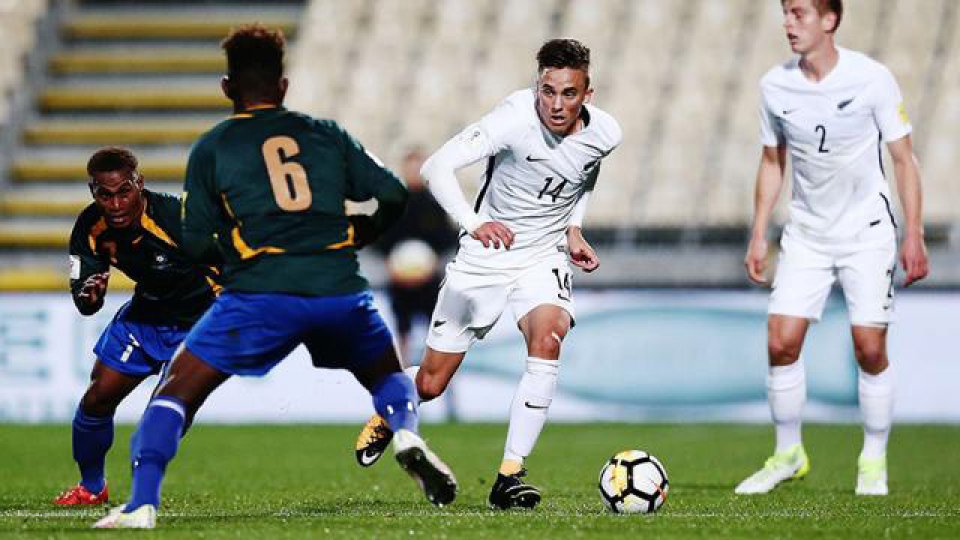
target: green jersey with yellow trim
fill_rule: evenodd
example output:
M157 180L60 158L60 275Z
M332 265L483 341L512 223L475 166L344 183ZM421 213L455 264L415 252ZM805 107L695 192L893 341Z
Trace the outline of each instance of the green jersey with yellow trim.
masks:
M279 107L258 108L234 115L204 134L191 149L184 190L183 215L185 249L200 261L222 265L221 283L227 290L327 296L357 292L369 286L359 272L356 251L402 216L408 193L402 181L378 161L333 120L320 120ZM358 221L345 215L345 200L364 201L375 198L379 206L374 216Z
M117 268L137 283L128 316L131 320L160 325L192 325L214 301L216 286L210 278L214 271L199 266L190 259L181 247L182 241L179 198L168 194L154 193L144 189L145 207L139 221L124 229L115 229L108 226L100 209L94 202L81 212L72 231L70 242L70 287L76 306L85 314L96 312L102 305L91 306L82 304L78 296L85 282L91 275L108 271L110 266Z

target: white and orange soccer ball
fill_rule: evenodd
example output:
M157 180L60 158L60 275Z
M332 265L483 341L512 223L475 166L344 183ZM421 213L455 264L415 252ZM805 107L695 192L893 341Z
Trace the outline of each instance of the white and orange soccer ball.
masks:
M643 451L637 450L627 450L618 453L609 459L600 471L599 484L599 491L604 504L613 513L654 513L666 502L669 487L669 483L666 470L657 458Z

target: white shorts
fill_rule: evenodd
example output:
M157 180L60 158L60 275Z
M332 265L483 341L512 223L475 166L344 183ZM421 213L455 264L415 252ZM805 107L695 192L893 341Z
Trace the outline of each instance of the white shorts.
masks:
M856 237L844 242L819 242L786 227L781 240L781 249L768 310L770 314L779 314L819 321L833 284L838 278L846 300L851 324L857 326L883 326L893 321L894 276L896 268L896 237L894 227L885 221L867 229Z
M574 319L574 310L572 298L572 273L565 254L559 253L522 270L499 270L481 269L455 261L446 265L446 273L432 317L426 343L431 348L438 351L455 353L467 351L477 340L484 338L508 306L512 309L515 321L519 321L524 316L538 306L548 304L561 307Z

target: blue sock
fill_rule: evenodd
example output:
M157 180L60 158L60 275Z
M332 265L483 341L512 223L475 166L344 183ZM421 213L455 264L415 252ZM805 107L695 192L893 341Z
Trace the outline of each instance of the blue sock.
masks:
M72 424L72 436L73 458L78 464L81 475L81 484L92 493L99 493L105 488L105 457L113 442L114 434L114 424L112 415L103 417L88 415L78 406Z
M416 433L418 428L418 413L417 406L418 398L413 381L405 373L397 372L388 375L372 388L371 392L376 412L386 420L392 430L406 429Z
M132 442L136 452L133 456L133 477L131 498L124 511L131 512L145 504L159 506L161 486L166 467L176 454L185 418L184 407L179 401L168 397L160 397L152 400L145 411Z

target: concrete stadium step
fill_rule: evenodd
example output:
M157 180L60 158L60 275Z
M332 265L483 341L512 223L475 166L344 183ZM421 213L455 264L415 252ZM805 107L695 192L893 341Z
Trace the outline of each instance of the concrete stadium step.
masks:
M39 107L44 111L92 110L105 111L144 110L166 110L172 112L186 110L220 112L227 114L231 111L232 105L222 93L218 85L211 84L206 86L184 86L119 87L115 85L92 85L84 87L70 86L49 87L41 92L39 99Z
M30 124L24 129L23 140L29 144L101 145L121 144L126 145L162 145L175 144L190 145L203 133L225 117L223 114L204 118L191 119L163 117L128 119L124 118L106 119L102 118L59 120L42 120Z
M64 23L61 28L61 35L68 40L88 39L105 40L173 40L216 40L224 38L231 29L247 22L259 22L269 27L282 29L285 35L295 35L300 10L275 12L252 12L248 10L231 10L230 14L218 11L184 9L182 13L171 15L169 10L160 11L140 10L136 13L127 13L114 10L82 10L81 14Z
M67 249L73 222L68 220L34 220L6 219L0 221L0 249Z
M122 49L95 50L91 49L66 51L53 55L49 62L49 71L56 74L113 73L138 74L155 73L222 73L225 69L225 59L221 50L210 47L199 48L193 47L158 47L138 50Z
M47 182L87 183L86 164L93 150L92 146L84 151L37 151L31 152L21 151L15 159L11 168L11 178L17 182L33 184ZM187 158L187 147L184 146L180 152L149 152L132 149L140 161L140 169L149 185L154 182L167 182L182 183L185 171Z

